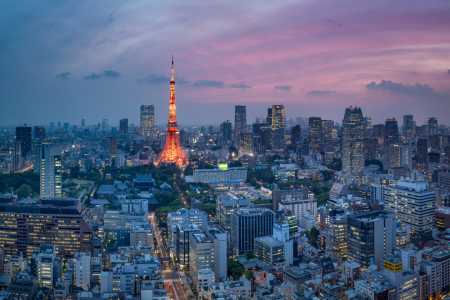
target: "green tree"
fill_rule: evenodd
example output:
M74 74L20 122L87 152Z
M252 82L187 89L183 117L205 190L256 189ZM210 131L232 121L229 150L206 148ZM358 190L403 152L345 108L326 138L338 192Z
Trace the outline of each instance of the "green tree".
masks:
M245 271L237 261L231 258L230 258L228 259L227 260L227 268L229 275L230 275L234 278L232 279L238 280L243 275L244 271Z
M204 211L209 215L210 215L214 217L216 216L216 208L215 204L207 204L203 206L203 211Z
M16 193L19 198L25 198L31 196L33 194L33 190L30 186L26 184L22 184L19 189L18 189Z
M249 280L250 282L254 282L255 279L254 274L252 271L244 271L243 276Z
M249 260L255 258L256 258L256 257L252 251L246 253L246 258Z
M310 230L305 232L305 234L311 244L317 242L318 235L320 235L320 231L315 227L312 227Z

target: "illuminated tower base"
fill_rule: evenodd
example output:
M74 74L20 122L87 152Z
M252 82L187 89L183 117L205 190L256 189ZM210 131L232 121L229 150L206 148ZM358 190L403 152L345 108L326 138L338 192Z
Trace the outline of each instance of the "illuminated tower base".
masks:
M183 152L179 142L179 138L177 132L178 125L176 119L175 92L175 86L173 66L173 57L172 60L172 79L170 83L170 96L169 117L168 128L165 146L156 164L157 165L161 163L172 163L181 168L186 164L188 164L188 161Z

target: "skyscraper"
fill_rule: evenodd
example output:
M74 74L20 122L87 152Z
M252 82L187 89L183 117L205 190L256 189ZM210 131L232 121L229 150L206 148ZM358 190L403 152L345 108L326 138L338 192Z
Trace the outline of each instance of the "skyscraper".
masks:
M103 119L102 122L101 126L102 130L103 131L107 131L108 129L108 119Z
M330 120L322 120L322 149L325 149L326 146L329 146L332 139L332 132L334 124L334 121Z
M20 142L21 142L21 153L22 157L25 157L31 150L31 127L27 127L23 126L24 127L16 127L16 140Z
M241 157L244 155L253 155L254 149L254 134L252 133L240 133L238 139L238 149L239 157Z
M363 170L365 165L364 158L364 143L365 145L364 136L364 122L361 107L351 107L346 108L343 122L342 139L342 171L352 175L356 175Z
M23 159L21 151L21 142L16 140L12 144L12 168L11 168L15 173L23 168Z
M428 123L429 131L429 135L434 135L438 134L438 126L437 119L433 117L431 117L430 119L429 117Z
M347 228L348 236L347 240L348 256L349 260L353 260L360 264L362 270L368 269L373 264L380 268L380 259L389 253L396 249L396 221L395 214L389 211L379 210L355 215L347 217Z
M394 143L398 143L399 141L399 134L397 121L394 117L393 119L387 119L385 122L384 138L383 145L384 143L383 150L383 165L385 169L388 169L390 165L390 145Z
M40 139L45 139L46 135L46 132L45 127L41 126L35 126L34 129L34 138L35 140Z
M318 153L321 151L322 137L322 121L320 117L310 117L309 120L309 151L314 153Z
M372 123L372 119L369 117L364 117L364 130L365 136L366 138L371 137L372 137L373 133Z
M40 149L39 157L40 161L40 196L43 198L60 198L62 195L62 165L61 161L62 147L52 147L49 145L43 145Z
M377 125L373 125L373 137L377 138L378 142L380 143L384 141L384 137L385 125L383 124L375 124Z
M120 122L120 135L122 136L126 136L128 133L128 119L121 119Z
M413 115L404 115L403 118L403 137L404 137L406 142L410 142L414 140L414 132L415 134L414 126Z
M377 138L365 138L365 160L376 160L377 156Z
M296 125L292 128L291 135L291 145L296 149L300 146L302 139L301 125Z
M108 154L111 156L117 154L117 138L115 137L109 137L108 140Z
M259 237L273 235L273 224L275 216L274 212L268 209L256 209L253 208L249 209L242 209L231 212L231 229L230 233L231 243L239 253L245 253L249 251L254 251L254 239Z
M224 140L229 141L232 139L232 125L230 120L227 120L220 125L220 129L222 137Z
M268 108L268 112L266 120L266 126L271 127L272 123L272 108Z
M410 170L412 170L412 147L411 143L395 143L390 145L390 168L406 167Z
M236 138L239 138L240 133L246 133L246 106L236 105L235 108L235 134Z
M34 144L34 163L33 168L34 172L40 174L42 157L41 151L42 147L54 147L54 143L52 139L43 139L41 140L36 140Z
M285 144L285 122L284 124L285 118L284 105L272 105L272 117L271 134L272 146L272 150L279 151L283 151Z
M82 129L85 129L85 120L83 117L81 124L82 122L81 126L82 124Z
M421 172L428 170L428 143L426 139L418 139L417 142L417 155L416 153L418 170Z
M148 136L146 137L152 136L154 128L154 106L152 105L141 105L140 111L140 115L141 133L144 136Z

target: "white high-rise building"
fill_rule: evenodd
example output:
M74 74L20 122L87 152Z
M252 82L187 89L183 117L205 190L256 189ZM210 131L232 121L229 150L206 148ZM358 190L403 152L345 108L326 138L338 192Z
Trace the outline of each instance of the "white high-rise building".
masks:
M73 258L75 269L74 268L75 278L75 285L78 287L82 288L83 290L87 290L90 288L91 274L91 253L90 253L76 252L78 253L74 253L74 257Z
M435 191L428 191L426 182L415 182L407 180L399 180L397 186L388 186L384 187L383 201L385 205L385 210L395 212L397 220L401 222L403 226L408 225L411 232L414 233L431 233L435 226Z
M412 170L412 152L413 148L411 143L395 143L390 145L390 168L399 167L406 167Z
M51 244L41 244L37 259L38 278L38 282L41 287L47 287L52 289L54 280L54 267L56 256L55 245Z
M40 196L43 198L57 198L61 197L62 193L62 166L61 161L62 147L52 147L49 145L44 145L39 148L39 158L35 160L40 162Z

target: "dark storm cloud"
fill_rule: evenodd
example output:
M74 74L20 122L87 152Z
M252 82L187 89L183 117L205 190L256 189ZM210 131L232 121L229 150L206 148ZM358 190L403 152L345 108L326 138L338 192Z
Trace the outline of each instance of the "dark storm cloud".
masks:
M252 86L251 85L247 85L242 83L240 84L231 84L231 86L229 87L233 88L244 89L248 88L252 88Z
M138 84L142 84L146 83L151 84L170 83L171 79L170 77L153 73L144 78L136 80ZM189 84L190 82L183 78L174 77L176 84L180 84L184 85L185 84Z
M103 76L109 77L116 78L122 75L119 72L111 70L105 70Z
M192 85L193 87L200 88L223 88L224 84L224 83L219 81L213 80L196 80Z
M382 80L380 84L376 84L376 82L372 82L366 86L367 89L372 90L385 90L389 91L394 94L409 96L413 96L422 98L427 99L446 100L450 100L450 94L444 93L439 93L435 91L435 89L425 84L423 85L417 82L414 86L408 85L404 85L399 83L395 83L389 80Z
M319 90L310 90L312 91L305 93L308 95L325 95L330 93L330 91L326 90L321 91Z
M94 73L92 73L92 74L88 76L84 76L84 79L97 79L101 77L102 76Z
M55 76L58 78L65 80L67 80L69 75L70 75L70 72L65 72L61 73Z
M274 90L278 90L289 91L294 87L287 85L283 86L276 86L275 85Z

